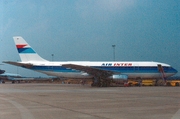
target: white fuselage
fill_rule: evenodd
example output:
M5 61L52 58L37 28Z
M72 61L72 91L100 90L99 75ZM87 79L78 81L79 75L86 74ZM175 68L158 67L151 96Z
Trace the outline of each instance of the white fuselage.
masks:
M158 70L158 64L162 65L162 66L164 69L165 76L168 77L173 75L178 72L169 65L164 63L154 62L135 62L131 61L123 62L110 62L106 61L100 62L80 61L59 62L54 62L47 61L43 62L22 62L25 63L33 64L33 66L31 69L48 75L60 77L75 78L93 78L93 76L88 74L85 72L72 69L64 68L63 69L62 65L67 64L73 64L83 66L98 68L100 69L114 72L114 74L123 74L128 76L128 78L138 78L136 77L144 78L159 78L161 77L161 73Z

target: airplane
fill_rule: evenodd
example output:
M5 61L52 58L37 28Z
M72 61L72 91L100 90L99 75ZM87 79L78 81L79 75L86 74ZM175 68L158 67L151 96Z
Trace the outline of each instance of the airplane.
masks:
M17 83L15 82L20 83L22 81L28 82L31 81L44 81L51 80L52 81L58 77L24 77L19 74L9 73L5 73L5 70L1 70L0 68L0 83L5 83L5 81L10 80L8 81L12 81L12 83Z
M8 61L4 61L4 63L22 67L52 76L55 76L61 78L78 78L87 79L91 78L92 82L91 86L95 86L99 87L110 86L111 82L114 81L126 81L129 79L152 79L157 78L155 79L161 78L166 79L164 78L169 77L177 73L177 72L178 71L168 64L163 63L159 62L147 61L97 61L66 61L62 62L54 61L49 61L45 59L38 55L34 49L20 36L13 37L18 52L21 60L21 62Z
M11 83L15 83L15 81L20 81L15 79L15 78L19 78L23 77L19 74L9 73L5 73L5 70L0 70L0 83L5 83L5 80L9 80L13 82ZM2 72L1 73L1 71L2 71Z

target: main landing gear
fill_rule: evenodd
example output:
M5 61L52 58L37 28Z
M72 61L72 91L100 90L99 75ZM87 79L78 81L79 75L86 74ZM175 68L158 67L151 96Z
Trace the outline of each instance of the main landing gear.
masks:
M108 79L96 78L94 78L92 83L91 86L94 87L109 87L110 86L110 82L112 82Z

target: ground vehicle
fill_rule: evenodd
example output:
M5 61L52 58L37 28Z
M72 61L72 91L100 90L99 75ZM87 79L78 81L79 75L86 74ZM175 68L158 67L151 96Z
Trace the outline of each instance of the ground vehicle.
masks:
M167 86L180 86L180 80L167 80L166 83Z

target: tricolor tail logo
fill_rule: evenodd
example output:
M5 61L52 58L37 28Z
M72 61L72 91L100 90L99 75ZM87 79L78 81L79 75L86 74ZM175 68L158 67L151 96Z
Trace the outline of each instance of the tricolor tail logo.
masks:
M16 45L16 47L19 53L35 53L35 51L30 47L26 44L19 44L21 45Z

